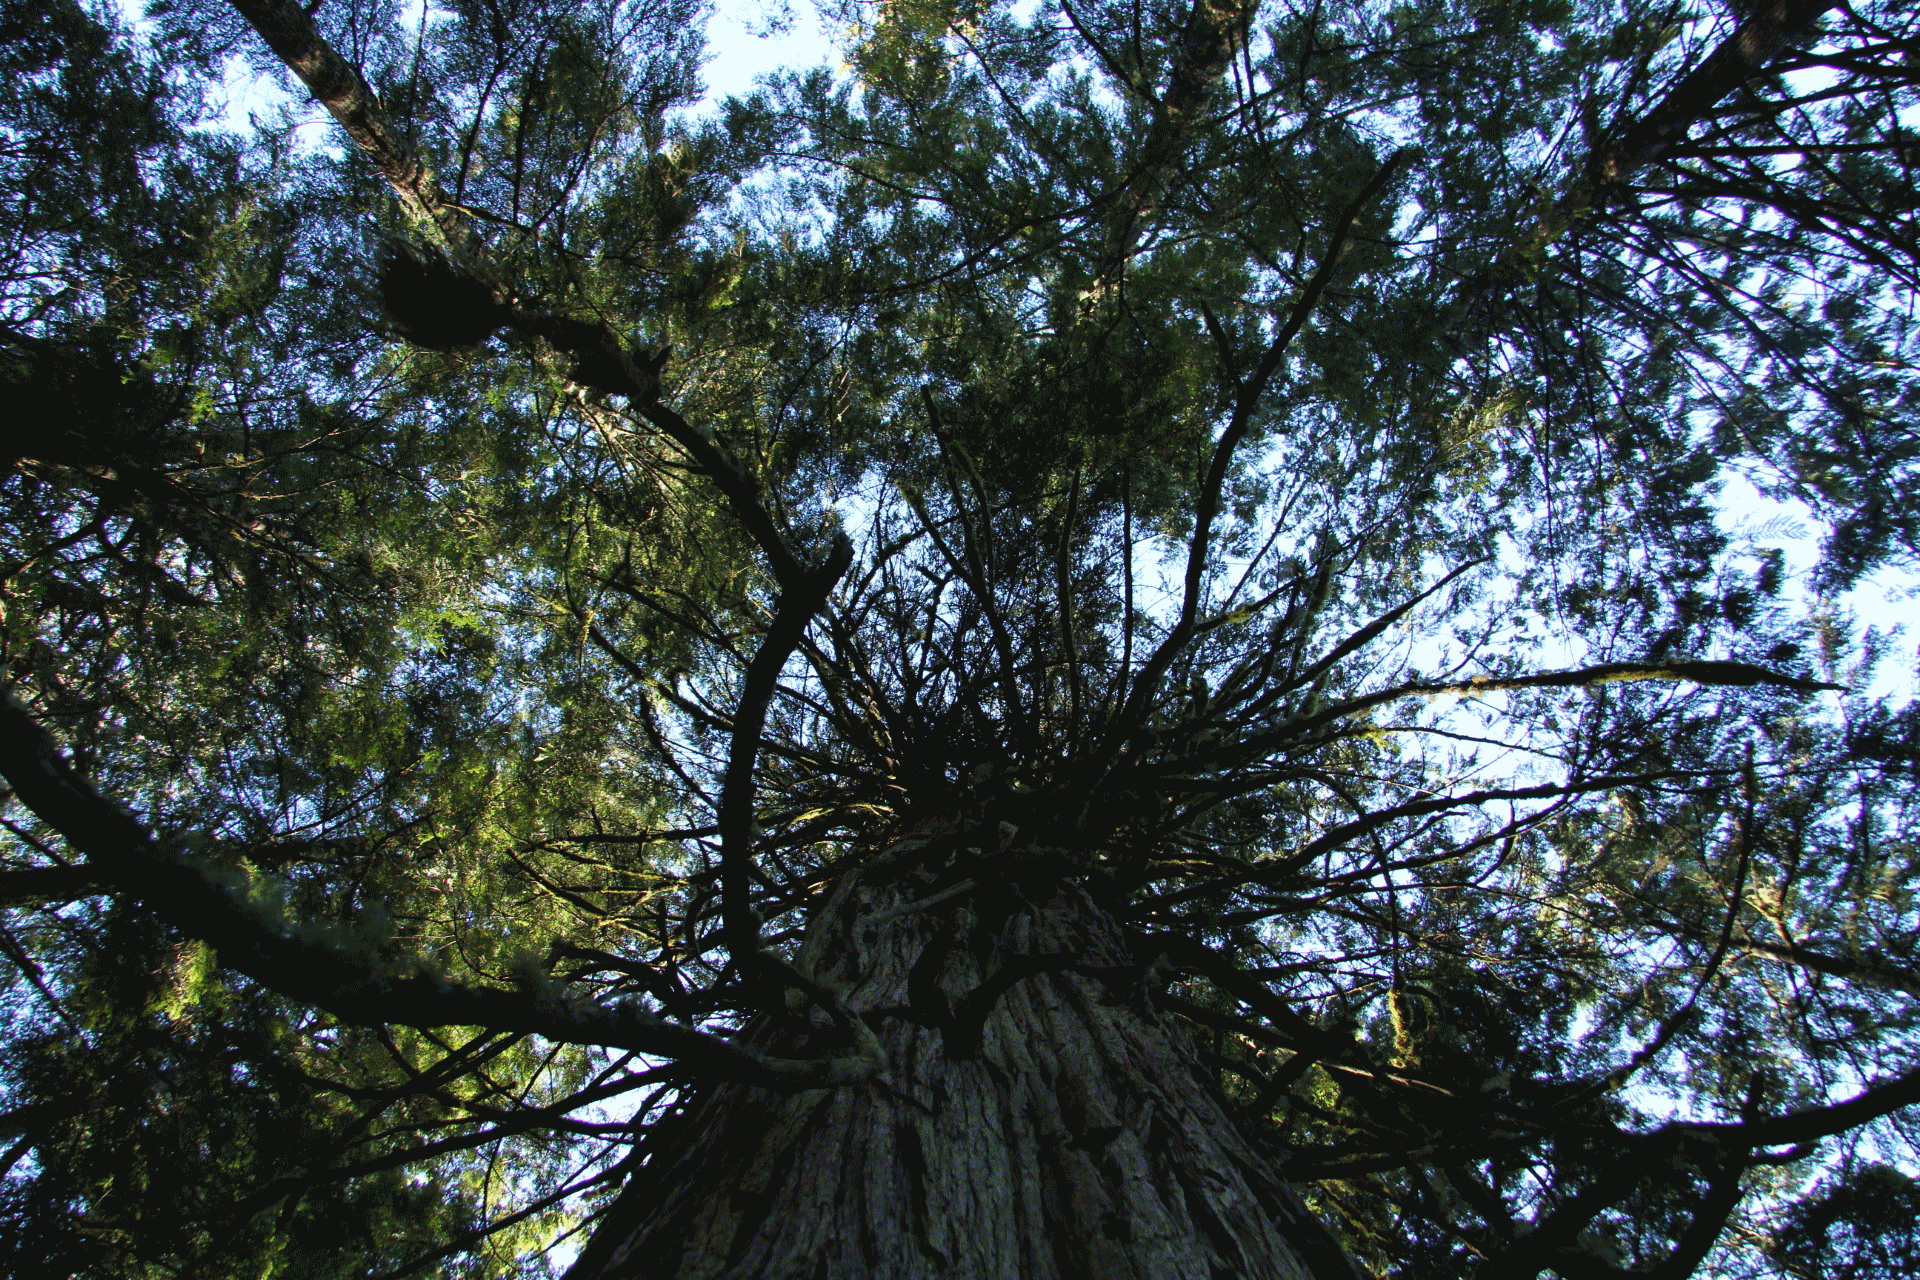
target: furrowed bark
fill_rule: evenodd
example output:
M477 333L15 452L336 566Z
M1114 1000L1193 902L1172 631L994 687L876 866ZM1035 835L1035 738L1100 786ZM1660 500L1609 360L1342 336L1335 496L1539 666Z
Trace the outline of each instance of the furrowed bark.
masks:
M1023 873L1016 850L972 869L976 886L955 894L931 874L895 864L818 909L807 936L822 978L845 986L849 1005L877 1025L893 1066L887 1076L840 1089L784 1093L728 1084L701 1091L678 1121L679 1130L626 1189L571 1272L571 1280L803 1280L824 1276L1052 1280L1234 1277L1238 1280L1352 1280L1358 1273L1276 1170L1278 1162L1236 1126L1185 1038L1155 1010L1121 930L1080 888L1057 878ZM751 1034L774 1053L814 1032L767 1018Z

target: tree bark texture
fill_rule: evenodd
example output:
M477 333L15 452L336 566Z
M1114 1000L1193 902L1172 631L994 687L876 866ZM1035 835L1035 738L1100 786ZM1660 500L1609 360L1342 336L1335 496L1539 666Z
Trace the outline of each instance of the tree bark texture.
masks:
M1002 875L985 863L959 893L926 871L892 871L840 889L813 920L801 966L846 989L849 1006L875 1024L891 1059L888 1073L857 1085L783 1093L737 1083L713 1085L692 1101L584 1250L571 1280L822 1280L834 1277L966 1280L1195 1280L1350 1280L1356 1270L1227 1110L1183 1033L1154 1011L1123 933L1082 888L1058 875L1028 875L1005 856ZM798 1052L809 1031L764 1020L748 1035L783 1052Z

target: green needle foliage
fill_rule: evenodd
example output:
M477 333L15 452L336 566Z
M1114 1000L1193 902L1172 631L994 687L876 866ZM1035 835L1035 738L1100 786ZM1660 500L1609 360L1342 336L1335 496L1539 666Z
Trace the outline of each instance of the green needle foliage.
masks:
M1592 0L841 3L841 67L791 72L698 115L704 10L689 0L460 0L420 9L362 0L162 0L140 24L77 0L0 0L0 389L9 423L0 488L0 656L6 672L0 855L0 1260L72 1276L542 1275L584 1249L583 1275L619 1243L618 1189L673 1161L682 1119L722 1087L870 1089L903 1019L959 1042L1013 982L1115 982L1043 957L937 1012L851 1006L801 943L829 927L849 873L907 877L929 910L1071 884L1129 939L1130 986L1182 1031L1226 1108L1365 1272L1383 1276L1902 1276L1912 1273L1920 709L1867 694L1896 641L1849 621L1846 591L1920 558L1920 85L1909 5ZM1794 511L1819 540L1819 563L1796 577L1724 505L1748 486ZM267 90L244 127L220 94L249 75Z

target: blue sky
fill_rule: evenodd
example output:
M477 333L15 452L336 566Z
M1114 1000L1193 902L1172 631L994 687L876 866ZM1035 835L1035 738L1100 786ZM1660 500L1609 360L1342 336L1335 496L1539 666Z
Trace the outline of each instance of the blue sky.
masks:
M748 92L758 77L783 67L811 67L831 60L834 55L825 20L816 14L810 0L800 0L797 5L785 0L726 0L716 6L708 31L709 52L703 74L709 103Z

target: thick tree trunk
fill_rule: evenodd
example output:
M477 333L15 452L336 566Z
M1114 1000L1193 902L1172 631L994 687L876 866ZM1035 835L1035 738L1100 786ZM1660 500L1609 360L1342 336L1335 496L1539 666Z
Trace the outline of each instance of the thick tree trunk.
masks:
M864 1084L783 1095L744 1085L716 1085L694 1101L603 1223L572 1274L575 1280L811 1280L850 1277L1028 1280L1354 1277L1352 1265L1226 1111L1183 1035L1152 1010L1122 932L1080 887L1052 876L1020 875L948 895L927 875L893 868L839 892L813 923L807 945L820 976L845 985L850 1006L876 1022L893 1064L887 1076ZM767 1025L755 1037L792 1053L804 1031ZM998 971L1003 992L982 1019L981 985Z

